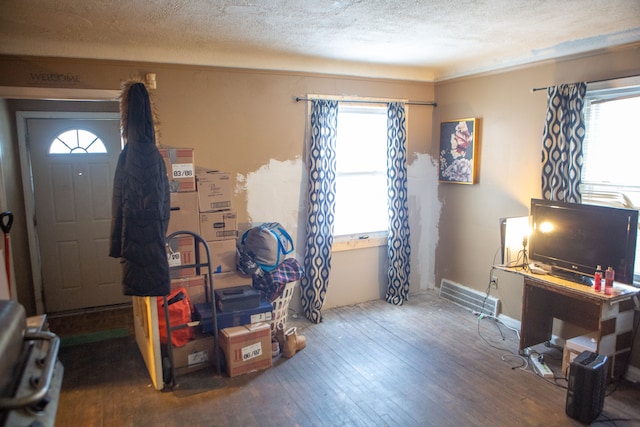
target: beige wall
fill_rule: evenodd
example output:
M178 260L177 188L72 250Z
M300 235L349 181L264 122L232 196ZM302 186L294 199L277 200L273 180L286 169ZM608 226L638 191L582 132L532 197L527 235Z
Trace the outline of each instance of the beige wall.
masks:
M254 222L277 221L285 225L296 241L296 258L302 259L304 238L306 177L304 165L307 103L294 101L294 97L309 94L340 95L417 100L433 100L433 84L413 82L202 67L84 60L0 57L0 87L42 87L81 90L118 90L121 80L151 72L157 73L157 89L152 92L160 123L160 143L165 146L195 148L195 166L231 172L234 189L233 207L237 210L241 229ZM412 291L433 287L435 282L434 257L437 234L438 215L436 165L426 153L431 139L433 106L409 106L408 111L408 137L411 225L416 231L412 236ZM384 247L335 253L325 308L383 297L386 280ZM24 289L21 300L28 307L33 308L28 262L22 262L20 287ZM19 170L13 170L10 188L17 202L22 197ZM2 162L18 164L15 129L13 148L16 152ZM16 238L25 244L24 213ZM24 101L13 102L14 110L33 108ZM28 260L28 247L19 251L21 260ZM7 125L14 128L15 117L4 118Z
M531 92L531 88L578 81L589 81L640 74L640 48L636 47L572 60L554 62L492 75L463 79L436 84L435 92L438 103L433 123L460 118L477 117L481 120L480 142L481 148L479 183L475 185L439 184L439 199L442 204L440 227L440 243L436 255L436 277L438 283L445 278L482 291L487 290L491 266L500 260L499 249L499 217L527 216L530 199L541 196L541 141L546 109L546 91ZM501 299L504 314L516 319L521 317L522 279L506 273L498 273L500 287L491 293ZM633 366L640 366L640 338L636 337ZM436 153L439 128L434 125L431 153Z
M304 172L306 104L294 102L293 97L312 93L319 94L437 100L438 108L410 106L408 122L409 183L412 256L411 292L429 288L444 278L484 291L487 287L491 266L499 260L499 217L528 215L529 199L540 196L540 142L546 105L545 91L531 93L531 88L582 80L595 80L640 73L640 50L636 48L596 54L580 59L548 63L497 74L433 84L412 82L157 64L80 60L0 57L0 86L39 86L84 89L118 89L121 80L146 72L156 72L158 88L154 93L161 129L161 143L167 146L196 148L196 165L231 172L235 182L234 206L244 228L250 223L271 220L280 221L291 230L297 244L296 255L301 260L303 248L305 176ZM480 117L480 176L478 185L437 184L438 125L441 121L467 117ZM385 263L384 248L335 253L326 308L382 297L385 285ZM507 274L499 274L499 288L492 293L501 299L504 315L520 319L522 280ZM15 150L3 134L3 161L8 199L20 204L19 173L8 173L7 166L17 162L16 153L4 155L4 148ZM0 117L0 122L11 129L13 117ZM633 364L640 367L640 351L636 350ZM27 250L20 253L21 259L28 260ZM25 278L22 289L31 286Z

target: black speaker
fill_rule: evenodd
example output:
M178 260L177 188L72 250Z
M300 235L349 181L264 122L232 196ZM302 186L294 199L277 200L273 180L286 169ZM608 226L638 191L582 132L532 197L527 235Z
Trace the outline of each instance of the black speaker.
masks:
M566 414L571 417L585 424L589 424L599 416L603 408L607 379L607 357L590 351L585 351L580 354L570 363L566 404Z

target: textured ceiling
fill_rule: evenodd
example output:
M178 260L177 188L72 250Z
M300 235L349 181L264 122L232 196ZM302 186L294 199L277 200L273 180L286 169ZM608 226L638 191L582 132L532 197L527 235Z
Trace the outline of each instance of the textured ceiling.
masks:
M111 59L301 71L435 81L588 52L640 41L640 0L373 0L0 0L0 54Z

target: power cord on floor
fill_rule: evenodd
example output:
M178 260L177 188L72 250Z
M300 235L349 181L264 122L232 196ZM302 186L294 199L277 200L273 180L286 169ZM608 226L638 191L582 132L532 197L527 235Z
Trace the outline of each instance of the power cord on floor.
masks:
M520 365L511 366L511 369L516 369L527 370L529 365L527 358L516 353L508 349L501 347L495 345L491 343L482 335L480 327L480 321L485 318L494 320L496 326L500 332L503 340L507 339L506 338L499 326L501 324L511 330L518 332L513 328L509 327L493 316L485 315L481 313L476 313L478 317L478 335L488 346L506 353L500 357L503 362L510 363L510 359L514 358L520 360Z
M501 356L501 360L505 362L509 362L508 361L507 359L511 357L519 359L521 361L521 365L510 366L512 370L518 369L523 370L527 370L529 366L529 359L523 356L522 355L509 353L510 354L505 354Z
M528 356L523 356L508 349L497 346L491 343L481 334L480 323L482 319L489 319L493 320L501 335L503 341L506 339L504 333L500 327L501 325L514 332L520 341L520 330L507 325L495 316L484 313L486 301L490 295L493 273L496 268L492 267L489 273L489 283L486 289L480 312L473 313L478 317L478 334L483 341L489 346L501 351L508 352L501 356L501 361L509 363L512 358L521 360L520 365L511 366L512 371L516 369L527 371L560 388L566 389L567 385L559 384L558 381L566 381L566 378L554 375L553 381L536 373L533 369L529 369L530 364ZM539 357L541 354L534 352L534 357ZM546 352L541 355L547 354L552 357L551 352ZM523 263L523 267L529 265ZM526 261L526 252L524 255Z
M567 389L569 387L565 384L559 384L558 381L563 381L568 383L567 378L560 376L556 375L548 364L545 364L553 374L553 379L547 378L532 369L530 373L535 375L545 381L558 387L563 389ZM561 357L554 357L551 351L545 352L538 352L533 350L529 352L529 357L538 358L539 360L543 360L549 358L557 360L561 360Z
M595 420L589 425L593 425L603 423L609 423L615 427L617 426L616 422L633 423L635 424L632 425L636 425L635 423L636 423L640 422L640 418L611 418L603 414L602 414Z
M485 308L486 302L490 294L492 279L491 280L495 268L491 267L489 274L489 281L481 307L479 312L473 312L477 317L477 327L478 335L488 346L507 353L501 356L501 361L509 363L511 358L515 358L520 360L521 364L510 367L513 369L520 369L524 370L528 368L528 359L512 351L512 350L497 346L488 341L482 334L481 329L481 320L486 319L493 320L495 325L499 332L503 341L507 339L504 333L500 326L501 325L516 333L519 341L520 338L518 330L505 324L498 318L490 314L485 313ZM494 256L494 260L495 262L495 257L499 251L499 249Z
M519 340L521 338L518 330L505 324L496 317L484 313L485 304L490 294L492 282L492 276L495 269L493 266L489 273L489 284L487 287L480 312L473 312L478 318L478 334L483 341L492 348L508 352L501 356L501 361L509 363L509 358L515 358L520 360L522 364L510 367L513 370L521 370L530 373L543 380L553 385L562 389L568 389L568 379L563 376L554 376L553 380L544 377L533 370L529 370L529 358L521 355L512 353L511 351L494 345L482 336L480 329L480 321L485 318L494 320L503 340L505 340L505 336L499 326L501 324L516 333ZM605 423L617 426L616 422L633 423L640 422L640 418L611 418L602 414L590 424L592 425ZM523 249L519 251L515 263L509 263L506 267L522 268L526 271L529 267L528 256L526 248L526 242L523 240ZM613 389L604 396L607 397L614 393L624 377L628 368L628 360L627 365L624 371L613 385ZM640 323L640 315L634 319L632 343L632 351L635 339ZM535 356L546 355L558 361L562 357L556 357L550 352L539 353L534 352L529 354ZM558 381L565 381L567 384L559 384ZM495 255L494 256L494 266L495 264Z

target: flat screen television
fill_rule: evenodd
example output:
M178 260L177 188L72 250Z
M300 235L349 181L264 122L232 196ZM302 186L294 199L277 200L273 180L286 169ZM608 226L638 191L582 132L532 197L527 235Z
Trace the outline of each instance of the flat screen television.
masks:
M529 246L529 262L544 264L551 269L550 273L561 276L573 281L585 283L586 278L592 278L597 266L601 265L603 270L610 266L615 270L615 281L633 285L634 269L638 223L638 211L634 210L591 205L560 202L537 199L531 199L531 231Z

